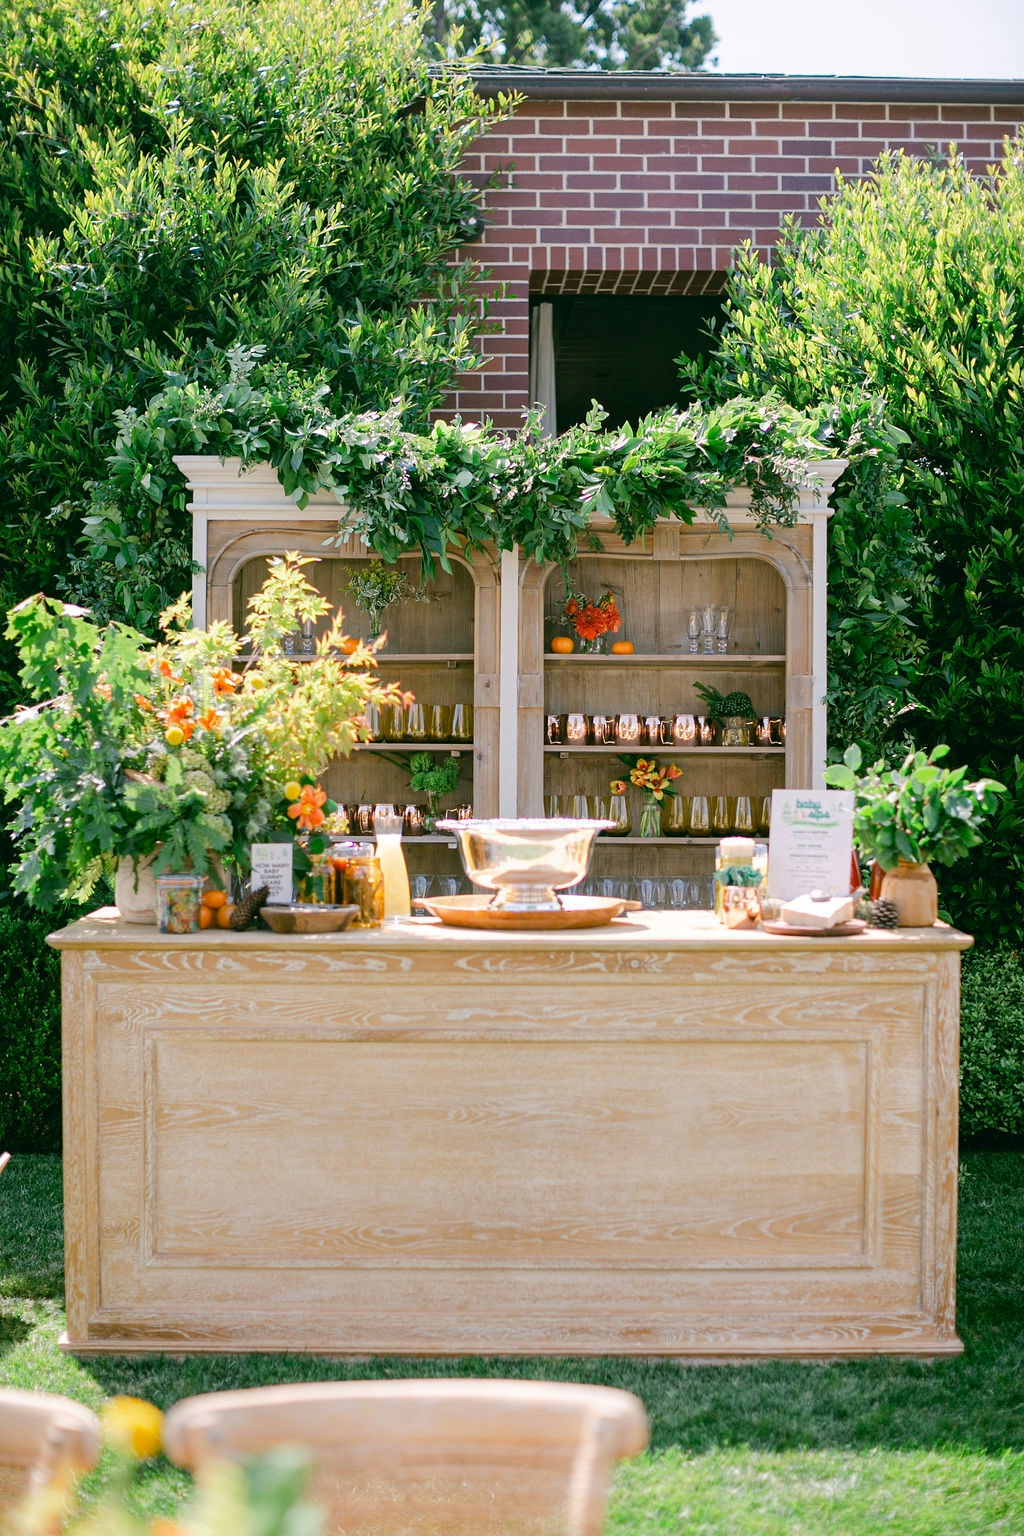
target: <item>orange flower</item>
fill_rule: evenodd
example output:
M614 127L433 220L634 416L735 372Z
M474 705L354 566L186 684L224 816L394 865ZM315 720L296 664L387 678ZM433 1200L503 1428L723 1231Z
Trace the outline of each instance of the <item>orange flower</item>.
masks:
M610 786L610 793L617 795L624 794L627 788L626 781L621 779L616 779L611 781Z
M227 668L214 668L211 673L215 694L222 695L233 693L243 680Z
M174 673L170 662L166 659L162 659L159 663L159 671L161 676L177 686L181 686L182 678Z
M194 714L194 704L191 698L183 695L177 699L171 701L165 711L161 712L161 717L168 724L176 724L181 725L186 719Z
M296 821L297 830L312 831L327 819L321 808L327 799L326 792L314 785L303 785L298 799L286 809L288 817Z
M201 714L197 719L197 724L207 731L218 731L222 723L222 719L215 709L210 707Z
M134 693L134 701L139 708L146 712L152 712L153 708L153 704L143 695L139 693Z

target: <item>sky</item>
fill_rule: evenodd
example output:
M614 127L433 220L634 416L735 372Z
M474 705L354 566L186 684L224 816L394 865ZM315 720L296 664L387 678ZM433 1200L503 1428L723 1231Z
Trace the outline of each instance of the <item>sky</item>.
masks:
M691 0L688 15L710 14L720 41L716 49L719 72L899 76L923 78L1024 78L1024 0L976 0L965 6L962 0Z

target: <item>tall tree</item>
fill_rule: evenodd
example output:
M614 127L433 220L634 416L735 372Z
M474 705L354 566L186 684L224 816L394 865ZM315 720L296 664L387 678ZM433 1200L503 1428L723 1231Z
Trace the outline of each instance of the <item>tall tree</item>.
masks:
M692 70L701 67L717 40L710 16L687 17L688 0L561 0L434 0L431 31L438 46L447 49L459 31L461 50L479 48L494 63L556 67Z

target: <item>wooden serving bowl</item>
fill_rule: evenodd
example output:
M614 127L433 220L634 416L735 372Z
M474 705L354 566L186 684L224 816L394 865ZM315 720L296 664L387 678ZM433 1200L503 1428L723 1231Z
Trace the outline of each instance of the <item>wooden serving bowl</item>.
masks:
M260 919L276 933L289 934L328 933L341 931L346 928L360 909L355 905L293 904L289 905L264 905L259 912Z

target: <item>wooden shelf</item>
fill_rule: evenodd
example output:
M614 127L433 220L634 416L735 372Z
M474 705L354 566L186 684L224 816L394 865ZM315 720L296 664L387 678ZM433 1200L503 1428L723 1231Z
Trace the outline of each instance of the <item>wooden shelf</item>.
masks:
M436 666L443 665L451 667L469 665L473 664L474 658L472 653L388 653L384 651L375 658L378 669L384 665L427 665ZM287 661L302 664L315 660L317 656L308 654L292 654L286 656ZM343 652L333 652L331 659L338 660L347 659ZM243 660L249 659L245 652L238 659Z
M652 755L656 757L710 757L714 756L755 758L784 755L786 750L785 746L725 747L717 746L685 747L618 744L608 746L545 745L543 751L547 754L569 755L636 756Z
M604 848L616 845L645 846L673 846L682 844L715 846L724 837L736 835L751 836L757 840L758 834L743 834L723 833L713 836L692 837L686 836L660 836L656 838L633 836L613 836L606 834L599 834L594 843L594 848Z
M354 750L360 752L386 752L409 753L423 751L444 751L453 756L459 756L467 752L472 752L474 744L462 742L456 743L444 741L425 741L423 742L369 742L356 744Z
M624 655L568 653L560 654L545 652L544 665L616 666L620 667L677 665L697 669L747 670L757 668L785 669L785 655L749 654L702 655L698 653L680 652L657 654L630 654Z

